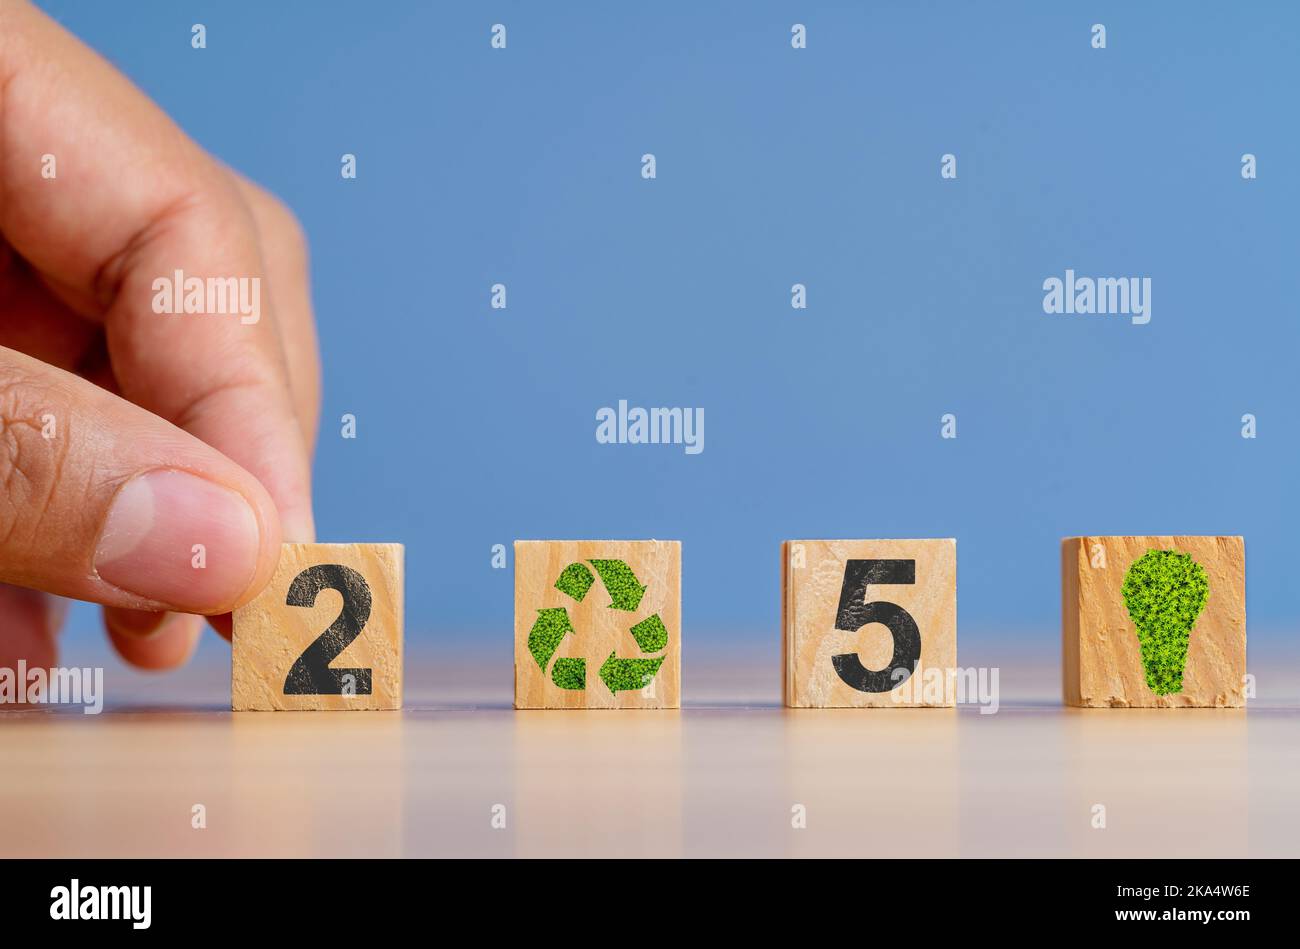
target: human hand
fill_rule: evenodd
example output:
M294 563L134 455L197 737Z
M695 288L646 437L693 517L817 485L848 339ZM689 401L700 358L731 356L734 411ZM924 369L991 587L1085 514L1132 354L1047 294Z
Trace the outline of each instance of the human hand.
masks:
M277 201L208 156L122 75L25 0L0 0L0 663L54 664L59 617L49 594L100 602L110 639L123 658L142 668L174 668L190 656L205 614L228 639L231 610L251 598L271 578L282 540L313 540L309 461L319 411L319 364L308 287L305 245L295 218ZM224 314L155 312L182 298L186 282L170 293L177 272L205 281L201 308L215 302ZM219 289L239 287L224 303Z

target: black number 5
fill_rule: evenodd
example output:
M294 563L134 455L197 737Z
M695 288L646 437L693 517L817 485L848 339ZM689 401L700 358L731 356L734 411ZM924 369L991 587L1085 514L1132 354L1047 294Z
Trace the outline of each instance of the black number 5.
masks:
M328 629L313 641L294 663L285 680L284 695L341 695L346 694L369 695L372 691L372 671L368 669L333 669L329 664L361 633L371 613L372 597L368 583L358 572L346 566L335 564L320 564L306 569L295 578L285 599L288 606L313 607L321 590L332 589L343 595L343 606L341 612ZM345 694L344 676L352 679Z
M920 658L921 638L916 622L908 612L896 604L884 601L866 602L866 590L869 585L886 584L915 585L915 560L847 560L835 628L847 632L855 632L869 623L881 623L889 629L893 638L893 655L887 668L879 671L866 669L855 652L832 656L832 663L841 680L857 691L879 693L891 691L911 676Z

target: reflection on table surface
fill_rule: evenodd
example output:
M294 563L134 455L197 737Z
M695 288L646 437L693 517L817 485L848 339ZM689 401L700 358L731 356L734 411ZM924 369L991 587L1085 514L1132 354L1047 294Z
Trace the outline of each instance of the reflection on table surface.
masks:
M408 667L407 709L399 713L229 713L220 677L202 664L177 678L152 680L133 695L113 694L102 716L44 709L0 713L0 856L581 856L1292 856L1300 852L1300 826L1291 816L1300 783L1295 745L1300 709L1276 702L1242 710L1069 710L1055 704L1052 668L1021 670L993 715L968 706L952 710L787 710L778 706L779 686L767 663L688 666L683 694L699 696L680 711L514 712L500 662L439 664L422 676L418 659ZM194 805L203 805L207 827L193 828Z

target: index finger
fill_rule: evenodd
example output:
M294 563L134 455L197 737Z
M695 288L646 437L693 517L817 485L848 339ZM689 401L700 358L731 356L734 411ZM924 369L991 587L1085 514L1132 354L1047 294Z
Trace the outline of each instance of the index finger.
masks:
M295 413L253 217L232 178L111 66L31 5L15 0L0 0L0 232L63 299L83 314L104 320L110 356L122 395L209 443L259 478L276 503L285 540L313 539L307 440ZM54 155L58 176L48 180L41 175L43 155Z

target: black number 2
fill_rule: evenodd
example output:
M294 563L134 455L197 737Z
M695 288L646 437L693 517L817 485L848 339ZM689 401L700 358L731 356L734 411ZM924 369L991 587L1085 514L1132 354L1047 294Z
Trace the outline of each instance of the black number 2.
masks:
M886 584L915 585L915 560L847 560L835 627L842 631L853 632L870 623L881 623L889 629L893 637L893 655L887 668L878 671L865 669L856 652L832 656L832 663L841 680L857 691L879 693L891 691L911 676L920 658L921 638L916 622L906 610L896 604L884 601L866 602L866 590L869 585Z
M372 606L372 594L365 578L350 567L336 564L320 564L302 571L292 582L286 598L286 605L313 608L320 591L332 588L343 596L343 606L339 615L329 627L307 647L294 663L285 680L284 695L369 695L372 691L372 671L368 669L334 669L329 665L361 632L369 618ZM344 688L344 676L352 679L346 694Z

